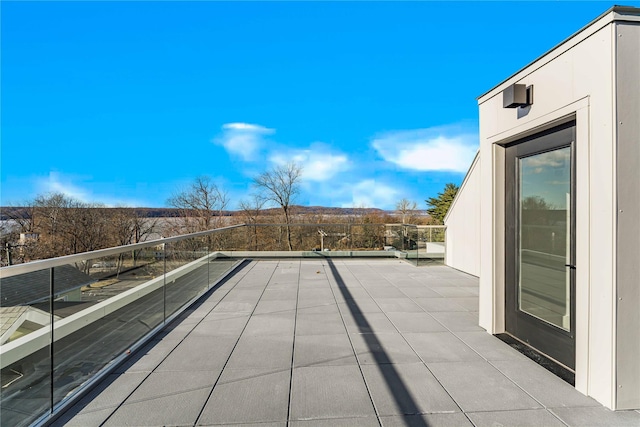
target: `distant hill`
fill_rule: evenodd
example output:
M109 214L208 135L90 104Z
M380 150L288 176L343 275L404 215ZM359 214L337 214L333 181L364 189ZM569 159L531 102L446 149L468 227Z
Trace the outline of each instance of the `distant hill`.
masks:
M291 207L297 216L306 214L315 215L348 216L352 215L381 214L394 214L396 211L373 208L347 208L333 207L311 206L296 206ZM122 208L100 208L103 209L126 210L134 210L140 217L157 218L164 218L177 217L181 216L181 210L172 208ZM20 216L28 219L29 208L25 207L12 207L0 207L0 220L6 220ZM272 214L274 215L280 212L279 208L262 209L263 213L268 215ZM228 210L223 212L223 215L228 216L242 215L242 211ZM415 214L422 215L426 215L426 211L418 210Z

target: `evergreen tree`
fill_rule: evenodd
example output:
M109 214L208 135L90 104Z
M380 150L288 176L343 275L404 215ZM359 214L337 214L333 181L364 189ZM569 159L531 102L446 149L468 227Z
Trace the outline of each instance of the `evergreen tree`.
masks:
M443 224L444 218L460 187L452 183L447 183L443 191L439 193L437 197L432 197L426 200L425 200L428 206L427 212L438 224Z

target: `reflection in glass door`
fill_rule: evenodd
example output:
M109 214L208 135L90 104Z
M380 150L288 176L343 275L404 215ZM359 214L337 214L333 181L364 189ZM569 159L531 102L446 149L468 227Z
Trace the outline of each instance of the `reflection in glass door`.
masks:
M506 218L505 247L506 251L505 327L507 333L570 370L575 369L575 288L574 235L575 211L574 206L575 178L574 156L575 122L571 122L516 142L506 147Z
M519 183L519 217L518 280L519 310L565 330L570 330L570 270L564 266L570 265L570 234L571 202L570 198L571 162L571 146L518 159Z

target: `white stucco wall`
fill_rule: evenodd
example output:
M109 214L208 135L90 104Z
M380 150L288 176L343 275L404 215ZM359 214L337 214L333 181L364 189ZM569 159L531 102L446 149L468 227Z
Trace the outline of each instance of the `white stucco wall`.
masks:
M576 388L610 408L617 409L616 390L616 215L616 113L615 56L618 39L618 21L640 21L638 15L611 11L530 65L479 98L480 120L480 165L479 169L480 203L480 325L491 333L504 332L505 249L504 244L504 144L517 140L573 118L576 122L576 342ZM502 108L502 90L514 83L534 85L534 102L527 114L520 110Z
M444 220L446 227L446 248L445 261L446 265L475 276L480 276L480 165L480 157L476 156Z

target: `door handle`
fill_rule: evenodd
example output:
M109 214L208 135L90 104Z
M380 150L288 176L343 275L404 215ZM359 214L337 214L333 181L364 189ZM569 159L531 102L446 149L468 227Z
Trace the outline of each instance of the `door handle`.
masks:
M574 265L569 264L565 264L565 267L569 267L571 269L575 270L576 268L576 266Z

